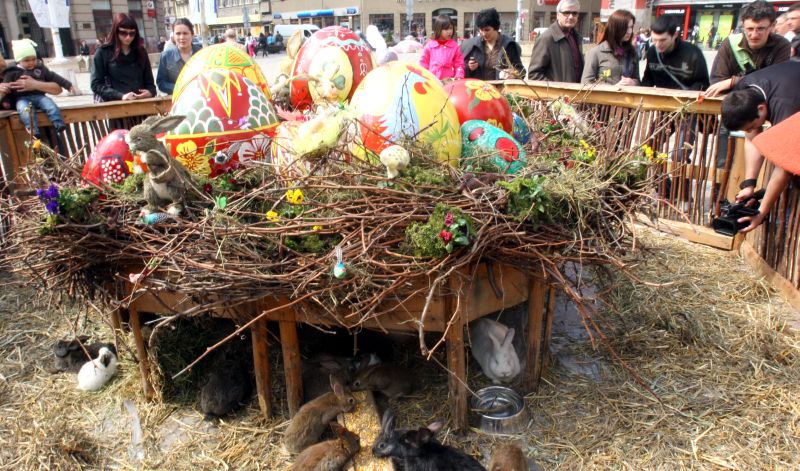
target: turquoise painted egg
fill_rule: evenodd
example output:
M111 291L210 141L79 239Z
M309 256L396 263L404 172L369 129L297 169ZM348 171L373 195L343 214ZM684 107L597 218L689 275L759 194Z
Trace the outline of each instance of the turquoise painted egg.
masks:
M508 133L484 121L476 120L466 121L461 127L462 143L462 156L461 167L479 167L484 171L500 173L513 174L524 168L527 162L525 152L521 145Z

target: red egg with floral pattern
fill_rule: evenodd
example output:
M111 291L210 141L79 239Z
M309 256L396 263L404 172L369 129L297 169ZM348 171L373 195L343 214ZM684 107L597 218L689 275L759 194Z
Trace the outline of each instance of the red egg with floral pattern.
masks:
M450 101L455 106L461 125L470 120L478 120L485 121L509 133L513 133L513 115L509 103L494 86L481 80L471 78L450 82L444 86Z
M86 180L96 184L122 183L134 170L134 158L125 139L129 130L114 130L99 141L86 162L82 171L82 177Z

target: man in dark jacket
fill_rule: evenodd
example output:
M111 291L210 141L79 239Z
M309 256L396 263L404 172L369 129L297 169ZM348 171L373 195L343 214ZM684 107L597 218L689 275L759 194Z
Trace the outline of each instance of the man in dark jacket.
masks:
M792 60L800 60L800 2L791 5L787 12L787 22L790 31L795 34L791 40L792 56Z
M530 62L528 68L528 78L532 80L540 80L579 83L581 78L584 65L584 60L581 50L582 39L576 30L580 8L579 0L561 0L557 6L557 20L544 32L537 39L534 45Z
M678 37L677 26L671 16L664 15L656 19L651 28L652 32L651 41L652 45L647 52L647 62L641 85L667 88L689 90L705 90L709 85L709 79L707 66L702 51L696 46L683 41Z
M514 40L499 31L500 23L499 14L495 8L480 10L476 17L476 26L480 29L480 34L463 42L461 46L461 52L464 58L465 66L465 77L470 78L477 78L483 80L494 80L510 78L520 78L524 76L524 68L521 61L521 48Z

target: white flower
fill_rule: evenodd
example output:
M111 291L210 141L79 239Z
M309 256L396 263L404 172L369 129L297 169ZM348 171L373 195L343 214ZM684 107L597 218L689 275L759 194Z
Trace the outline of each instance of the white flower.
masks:
M258 134L250 140L242 143L238 151L239 157L239 161L252 160L268 160L270 156L270 141L268 137L262 134Z

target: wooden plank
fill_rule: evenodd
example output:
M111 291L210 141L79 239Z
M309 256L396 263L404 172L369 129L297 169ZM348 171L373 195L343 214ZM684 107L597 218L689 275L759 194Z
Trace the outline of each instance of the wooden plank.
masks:
M144 395L147 400L152 400L154 397L154 390L150 378L150 371L149 362L145 347L141 329L141 324L139 316L139 312L135 305L129 307L130 317L130 325L134 335L141 378Z
M280 321L279 324L285 376L286 384L286 391L289 414L290 418L294 416L302 405L303 392L302 379L302 365L296 325L295 321Z
M450 397L450 409L454 430L458 433L465 433L468 429L468 420L466 379L466 354L464 342L464 334L465 320L468 316L470 296L465 295L465 290L469 291L470 285L469 281L463 281L457 276L451 276L448 282L451 294L446 297L445 305L446 312L451 312L450 325L446 333L446 344L448 368L448 389Z
M371 390L352 392L357 402L356 407L351 413L341 414L337 417L337 421L349 430L359 435L361 448L347 468L348 471L393 471L394 468L389 458L381 459L375 457L372 452L372 447L380 432L381 418Z
M262 414L267 418L272 417L272 397L269 358L268 356L269 350L267 324L267 320L262 318L254 323L251 327L253 349L254 367L258 402Z
M541 370L539 378L546 373L548 364L549 353L550 351L549 347L552 335L553 316L555 304L555 288L551 285L548 290L548 298L547 307L545 313L546 318L545 323L544 332L542 340L541 357Z
M123 308L119 308L113 310L111 314L111 320L112 328L114 335L114 343L118 353L121 351L121 343L120 341L123 334L122 321L123 311L128 311ZM130 317L129 313L127 317Z
M751 241L745 240L741 245L739 253L746 262L752 267L756 274L764 278L770 285L781 293L786 301L790 303L795 309L800 309L800 291L788 280L778 273L763 260L753 246Z
M725 250L733 250L734 238L717 233L712 229L707 227L699 226L683 222L670 220L662 218L658 218L655 222L650 220L646 215L640 213L636 215L638 223L644 226L682 238L689 241L706 245Z
M543 349L546 314L545 307L545 291L546 285L540 277L531 277L529 283L528 317L526 359L523 381L523 389L525 394L535 391L538 387L541 378L544 353Z

